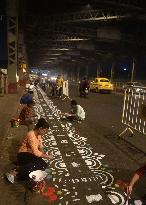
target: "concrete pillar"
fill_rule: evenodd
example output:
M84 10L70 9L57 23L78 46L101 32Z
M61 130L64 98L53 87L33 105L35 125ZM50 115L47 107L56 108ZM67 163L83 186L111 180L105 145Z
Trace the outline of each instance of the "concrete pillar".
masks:
M89 68L87 64L86 67L86 72L85 74L88 78L88 70Z
M100 63L97 63L96 73L96 77L99 77L100 71L101 73L101 68Z
M78 66L77 71L77 81L81 80L80 79L80 66Z
M4 74L1 74L0 77L0 94L3 95L4 93Z
M131 77L131 82L135 81L134 80L135 71L136 63L135 58L133 58L132 66Z
M19 72L19 83L22 84L24 83L25 79L26 72L28 71L27 59L26 50L25 43L24 45L23 33L21 33L23 32L19 33L18 38L19 42L18 51L18 63L19 67L18 72L19 70L18 74Z
M23 67L22 69L23 61L24 61L23 58L23 36L22 38L23 35L24 34L20 33L18 35L18 66L19 80L20 85L22 82L20 81L23 81Z
M4 93L7 94L8 94L8 78L6 74L4 77Z
M116 62L114 61L113 60L111 68L111 72L110 81L113 82L114 73Z
M73 81L73 72L71 70L70 76L70 80Z
M7 33L8 51L8 92L11 93L16 93L17 91L17 84L19 76L18 75L18 0L6 0L7 12Z

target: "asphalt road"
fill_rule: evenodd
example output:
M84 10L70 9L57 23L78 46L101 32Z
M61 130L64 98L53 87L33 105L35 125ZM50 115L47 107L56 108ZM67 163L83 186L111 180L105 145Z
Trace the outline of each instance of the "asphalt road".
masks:
M143 153L133 144L126 140L118 139L117 135L122 131L124 127L121 123L121 119L123 102L123 94L108 94L90 93L88 99L80 98L78 95L77 87L72 85L70 88L70 98L75 99L84 109L86 113L86 119L82 123L70 122L60 119L59 113L70 110L70 100L68 99L63 100L59 98L49 98L42 90L38 88L35 94L36 102L36 110L41 116L46 118L50 125L49 131L43 138L43 145L50 150L55 158L49 163L52 177L47 183L45 191L43 194L33 194L26 189L20 184L16 182L14 185L7 184L6 180L2 180L3 184L3 190L0 201L0 205L2 204L6 205L11 204L15 205L19 204L32 205L46 205L50 204L57 205L84 205L93 204L108 205L112 204L121 205L125 205L125 200L126 196L121 188L117 188L115 184L118 179L126 180L127 181L131 178L133 171L137 169L145 158ZM20 135L24 136L24 131L20 126L17 130L12 129L10 135L16 139L9 140L9 143L11 151L15 152L13 140L17 141ZM146 180L144 176L137 185L132 197L145 195ZM145 145L142 140L142 136L136 135L130 141L139 140L137 142L145 148Z
M78 100L78 103L82 105L86 112L86 120L80 124L75 122L71 123L60 119L59 113L68 111L70 109L69 100L64 100L57 98L51 99L47 97L45 93L38 89L37 94L37 112L48 120L50 124L50 131L44 138L44 146L49 147L52 151L54 158L50 165L50 167L55 174L52 183L55 188L62 191L63 194L55 204L75 204L79 205L86 204L99 204L103 205L110 204L124 205L125 201L125 194L120 188L116 188L115 184L118 179L129 180L134 170L138 168L138 164L134 161L130 155L126 153L123 149L127 149L124 143L115 136L123 129L123 125L121 124L121 120L123 101L123 95L111 94L104 94L90 93L87 99L81 98L78 97L78 92L75 85L70 87L70 98ZM141 182L135 194L137 195L144 194L143 185L146 182L143 179L143 184Z
M94 93L90 92L87 98L88 99L78 97L78 91L76 86L71 86L70 92L70 96L73 100L74 97L78 102L80 104L85 108L86 114L86 121L92 129L98 129L98 133L102 135L105 135L110 133L113 132L114 128L116 129L120 129L122 126L121 127L121 122L123 103L123 96L122 94L118 94Z
M115 181L120 178L120 179L129 180L131 177L134 170L135 170L145 162L145 155L134 143L138 141L141 147L142 141L141 140L143 136L136 132L136 137L140 139L136 140L138 139L119 140L117 136L125 127L121 122L124 97L124 94L116 94L114 93L110 94L90 93L87 99L79 97L77 86L71 85L69 91L69 95L71 99L76 99L79 104L83 107L86 112L86 120L80 124L74 124L74 126L78 132L82 136L87 137L89 143L92 147L94 151L105 155L105 156L102 162L104 167L105 166L112 171ZM66 100L62 102L58 99L53 99L55 105L62 111L68 111L70 108L69 101ZM137 188L134 193L139 196L144 194L145 178L139 183ZM129 142L132 141L133 143Z

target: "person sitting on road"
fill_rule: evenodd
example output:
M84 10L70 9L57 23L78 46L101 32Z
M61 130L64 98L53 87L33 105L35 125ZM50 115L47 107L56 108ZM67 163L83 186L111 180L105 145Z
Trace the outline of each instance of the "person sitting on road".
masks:
M61 115L66 117L66 118L70 120L74 120L81 121L85 119L85 112L83 108L79 105L78 104L75 100L71 100L71 109L72 107L71 112L67 113L62 113Z
M142 176L145 174L146 174L146 165L142 167L141 167L137 170L135 171L133 176L127 188L127 193L130 194L132 193L133 187L135 184L140 178Z
M17 161L18 167L14 169L7 173L6 172L6 177L9 182L13 183L15 182L15 178L17 175L17 179L26 181L29 180L29 173L37 170L45 171L48 165L43 159L51 160L53 158L52 155L53 154L47 154L43 151L41 150L44 150L42 144L42 136L48 131L49 125L47 121L45 119L41 118L40 118L34 129L28 132L23 140L21 145L18 151L17 157Z
M133 176L130 181L128 186L127 187L127 195L130 196L133 190L134 185L139 181L140 177L144 175L145 173L146 175L146 165L139 168L139 169L134 172ZM141 197L137 200L134 200L134 204L138 204L136 202L138 201L140 205L141 204L145 204L146 203L146 199L145 196L143 197ZM131 199L130 202L133 202L133 199Z
M23 107L21 111L19 116L20 124L21 125L26 125L28 129L29 130L31 129L29 128L33 125L34 119L34 117L38 116L34 113L33 109L34 103L35 105L34 101L29 101L31 102L28 102L26 106Z

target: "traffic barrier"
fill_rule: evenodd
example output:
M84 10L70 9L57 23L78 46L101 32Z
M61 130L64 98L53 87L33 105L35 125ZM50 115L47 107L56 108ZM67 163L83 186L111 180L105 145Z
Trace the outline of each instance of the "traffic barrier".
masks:
M67 80L63 82L63 95L66 97L63 99L68 98L69 98L69 91L68 80Z
M112 83L114 86L114 92L120 93L124 93L124 83L122 82L112 82Z
M126 124L126 129L118 135L120 137L125 134L128 130L132 133L130 134L133 135L133 130L135 130L145 135L146 133L146 94L146 87L132 87L134 88L129 88L125 89L124 100L123 111L122 118L122 122L125 126Z
M4 74L0 74L0 96L4 96Z

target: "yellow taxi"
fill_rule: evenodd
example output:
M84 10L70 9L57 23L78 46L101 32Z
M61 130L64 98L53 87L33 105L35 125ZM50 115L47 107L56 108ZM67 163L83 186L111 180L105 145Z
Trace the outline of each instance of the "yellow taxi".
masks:
M111 93L112 90L113 92L113 84L111 84L110 80L107 78L95 78L95 80L91 82L90 83L90 91L100 92L105 91L109 93Z

